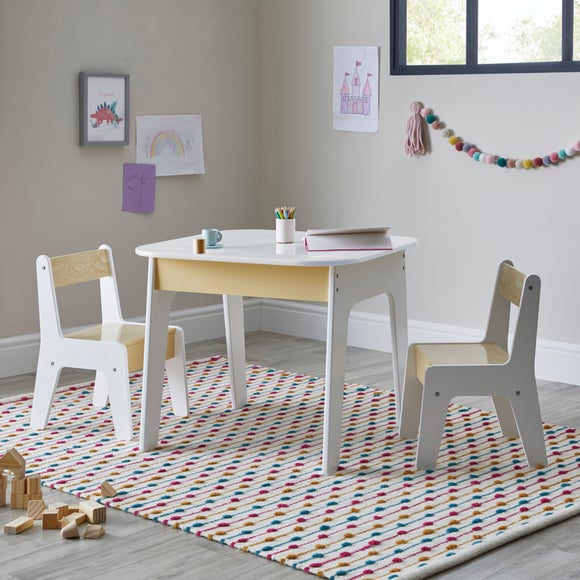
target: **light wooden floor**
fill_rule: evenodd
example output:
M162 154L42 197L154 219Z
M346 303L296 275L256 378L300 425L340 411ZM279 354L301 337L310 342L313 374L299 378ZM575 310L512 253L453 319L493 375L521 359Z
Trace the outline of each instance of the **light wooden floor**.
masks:
M98 579L129 578L147 579L258 580L290 580L310 577L304 573L192 535L109 508L105 525L106 535L97 541L79 540L63 540L59 533L35 528L16 536L0 534L0 580ZM580 579L580 517L576 517L511 543L436 577L452 580L541 580ZM277 368L320 376L324 374L325 346L323 342L260 332L248 334L246 339L247 361ZM543 417L546 422L580 428L580 386L541 382L540 389ZM392 385L391 355L350 347L347 359L347 381L368 384L383 388ZM0 380L0 398L33 391L34 373ZM188 345L188 358L198 358L214 355L225 355L225 344L222 339ZM61 378L61 384L69 384L92 379L91 374L81 371L65 371ZM78 498L43 488L46 501L78 502ZM0 507L0 526L24 513ZM467 401L484 407L482 399Z

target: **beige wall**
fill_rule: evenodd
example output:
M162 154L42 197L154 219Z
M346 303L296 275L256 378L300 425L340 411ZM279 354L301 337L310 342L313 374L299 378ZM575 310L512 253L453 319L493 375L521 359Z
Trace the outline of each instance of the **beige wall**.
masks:
M259 3L255 0L18 0L0 0L0 249L0 337L38 332L34 259L40 252L52 255L91 248L104 241L112 245L115 256L125 316L144 315L146 261L133 253L137 244L198 233L202 227L246 227L258 225L260 96ZM121 212L123 163L135 161L135 114L202 114L206 175L157 178L155 211L152 215ZM131 135L129 147L78 147L78 72L125 72L130 74ZM94 310L74 294L72 306L63 308L64 324L78 324L95 319ZM210 299L181 296L174 303L175 307L204 304Z
M110 242L116 254L124 309L128 317L144 314L145 261L133 254L136 244L195 233L203 226L232 227L272 226L272 208L283 202L297 205L299 228L386 222L398 233L418 236L420 245L408 253L409 317L414 320L478 329L484 326L495 269L500 258L511 257L523 270L536 271L543 279L540 338L580 345L580 283L578 222L580 157L555 168L527 171L507 170L476 163L456 151L435 133L432 154L419 159L406 158L402 149L411 100L421 100L464 137L487 150L517 157L542 155L580 140L577 118L578 75L493 75L446 77L389 77L389 3L382 0L139 0L0 0L0 311L0 338L38 331L33 259L41 252L55 254ZM135 160L133 125L130 147L81 149L77 144L77 75L80 70L122 72L131 74L131 118L138 114L202 113L207 175L158 178L155 212L149 216L120 212L122 165ZM332 127L332 50L334 45L376 45L381 47L380 129L377 134L335 132ZM95 315L79 300L64 315L77 324ZM208 299L184 296L174 306L203 305ZM379 311L377 302L363 303L362 310Z
M475 162L448 145L438 133L432 139L433 154L418 159L405 157L403 147L410 103L417 100L431 107L453 129L485 150L515 157L535 157L568 146L580 138L578 101L579 74L389 77L389 4L383 0L292 0L267 0L263 2L264 39L263 90L263 203L265 224L273 206L283 200L298 206L298 224L300 228L350 225L381 222L393 226L393 233L417 236L421 245L408 252L409 317L413 320L476 329L485 327L493 281L499 260L510 257L521 269L538 273L543 280L540 326L540 338L580 344L580 238L578 234L580 157L554 168L527 171L502 169ZM376 45L381 47L380 128L377 134L337 132L332 129L332 53L334 45ZM379 311L379 302L361 305L362 310Z

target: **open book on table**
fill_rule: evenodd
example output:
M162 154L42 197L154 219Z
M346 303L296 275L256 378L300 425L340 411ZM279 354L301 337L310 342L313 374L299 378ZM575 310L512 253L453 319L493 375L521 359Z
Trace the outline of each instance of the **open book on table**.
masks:
M304 242L308 251L333 251L356 250L388 250L392 249L392 243L389 234L390 227L368 227L364 228L347 228L325 229L308 230L305 235Z

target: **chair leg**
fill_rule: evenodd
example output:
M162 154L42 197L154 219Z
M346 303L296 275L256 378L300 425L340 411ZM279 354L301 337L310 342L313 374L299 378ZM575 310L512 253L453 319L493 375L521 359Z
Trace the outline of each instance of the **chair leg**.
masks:
M423 401L421 407L421 416L417 446L416 467L422 470L435 469L440 448L442 436L448 411L449 398L434 394L436 390L430 385L424 388Z
M95 383L93 393L93 404L94 406L103 408L107 406L108 402L108 393L107 378L105 373L101 369L96 371Z
M544 433L536 384L534 380L527 388L522 388L519 395L512 396L511 401L522 444L530 467L534 468L539 466L546 467L548 464Z
M46 428L49 418L51 408L62 368L53 361L50 360L51 357L40 351L36 375L33 399L30 418L30 424L31 428L40 429Z
M498 420L504 437L519 437L519 433L517 425L510 400L508 398L501 396L493 396L492 398Z
M132 425L131 394L130 396L128 377L128 370L126 362L126 357L124 355L117 358L117 364L112 364L104 371L109 389L109 397L115 433L117 439L122 440L131 440L133 432Z
M417 378L416 373L416 363L415 346L411 345L408 350L407 360L402 399L401 411L399 425L399 437L402 439L413 438L417 436L419 425L423 392L423 386Z
M179 417L189 417L189 405L188 388L186 376L186 368L184 336L182 328L176 328L175 337L175 357L166 361L166 370L172 405L173 413Z

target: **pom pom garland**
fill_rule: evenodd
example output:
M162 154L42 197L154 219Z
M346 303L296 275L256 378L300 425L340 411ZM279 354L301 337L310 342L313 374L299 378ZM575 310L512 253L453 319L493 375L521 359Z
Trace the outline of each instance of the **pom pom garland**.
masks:
M475 144L464 141L459 137L455 135L453 129L445 128L445 124L434 113L431 108L424 107L419 103L415 102L411 104L412 116L408 124L408 136L405 149L408 155L423 155L425 151L421 140L419 127L425 123L435 130L441 130L442 137L459 152L465 153L475 161L497 166L501 168L531 169L556 165L565 160L580 154L580 140L569 146L552 153L532 158L516 159L480 151ZM414 140L410 135L413 134Z

